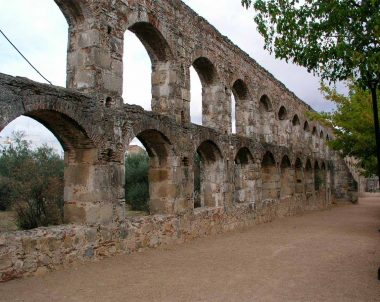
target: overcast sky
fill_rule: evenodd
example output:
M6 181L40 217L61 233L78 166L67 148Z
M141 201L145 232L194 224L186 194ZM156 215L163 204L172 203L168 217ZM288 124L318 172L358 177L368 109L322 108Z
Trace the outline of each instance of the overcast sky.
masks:
M66 53L67 43L67 22L53 0L0 0L0 29L5 32L12 41L39 70L47 78L55 85L65 86ZM303 68L276 59L263 49L263 40L256 30L252 10L247 11L241 7L240 0L221 0L217 1L193 0L185 0L186 3L218 29L223 35L227 35L230 39L282 82L293 92L316 110L331 110L332 105L323 99L319 91L319 79L310 74ZM128 103L141 105L145 110L150 110L151 90L150 77L151 67L149 58L144 48L134 34L127 32L125 36L124 71L124 90L123 99ZM0 35L0 72L16 76L22 76L41 82L45 82L20 56L8 43L4 38ZM0 133L0 143L4 141L14 130L25 131L27 138L35 144L47 143L55 147L59 144L51 133L29 118L21 117L13 122ZM191 114L193 123L201 123L201 85L196 73L193 69L191 75Z

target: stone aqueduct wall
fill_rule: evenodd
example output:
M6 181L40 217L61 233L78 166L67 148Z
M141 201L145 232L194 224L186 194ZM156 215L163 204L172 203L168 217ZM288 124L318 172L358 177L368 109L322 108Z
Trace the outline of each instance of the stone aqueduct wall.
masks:
M307 120L306 112L311 109L266 71L179 0L164 1L90 0L55 0L69 22L69 38L67 72L67 89L36 83L28 80L0 74L0 130L20 115L30 116L43 124L55 134L65 150L65 219L68 225L0 234L0 280L6 280L54 268L60 265L87 259L97 259L122 252L127 253L163 244L181 242L202 236L226 231L312 210L327 208L334 199L355 200L355 184L344 161L326 146L326 140L333 137L332 130ZM152 60L152 112L147 112L138 106L124 105L122 98L122 75L123 33L128 29L134 32L145 46ZM137 136L145 146L151 159L149 175L151 216L126 218L124 203L124 153L131 140ZM200 76L203 87L203 126L190 124L190 66L194 66ZM201 207L194 209L194 189L193 157L196 152L202 157ZM237 134L231 134L231 94L235 95Z

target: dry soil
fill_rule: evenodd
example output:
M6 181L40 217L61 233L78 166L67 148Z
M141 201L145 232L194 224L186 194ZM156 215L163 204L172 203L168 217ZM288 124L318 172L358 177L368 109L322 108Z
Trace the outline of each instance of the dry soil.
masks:
M380 283L377 279L377 271L380 265L380 198L363 198L358 205L339 206L327 211L309 213L302 216L279 219L271 223L257 226L238 232L201 239L181 245L162 248L132 255L119 256L95 263L88 263L72 268L64 269L41 276L22 279L0 284L0 301L192 301L367 301L380 301Z

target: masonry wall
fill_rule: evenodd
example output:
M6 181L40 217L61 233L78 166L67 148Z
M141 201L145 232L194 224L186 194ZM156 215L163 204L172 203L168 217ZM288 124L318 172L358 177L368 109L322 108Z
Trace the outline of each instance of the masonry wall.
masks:
M185 215L155 215L144 217L127 218L124 223L117 226L111 225L90 226L86 225L68 225L7 233L0 234L0 281L6 281L16 278L44 273L64 266L73 265L80 262L97 260L123 253L131 253L164 245L181 243L198 238L226 232L237 229L271 221L277 217L300 214L308 210L318 210L325 209L326 205L322 202L317 200L309 201L305 204L303 198L296 198L291 202L283 203L273 200L268 200L258 206L256 203L240 204L233 209L228 211L222 207L197 209L193 213Z
M326 140L333 138L333 131L307 119L307 113L311 108L301 101L281 83L179 0L155 1L56 0L69 24L69 37L67 71L67 89L37 83L24 79L0 74L0 131L15 118L25 115L38 120L54 133L62 144L65 154L64 214L67 225L22 232L0 233L0 279L5 280L49 269L72 262L99 258L119 253L127 253L149 247L180 242L308 211L328 208L334 200L356 200L355 183L345 163L336 152L329 150ZM152 60L152 112L146 112L139 106L123 104L122 93L123 63L123 39L125 30L132 30L145 46ZM150 195L150 216L138 218L126 218L124 197L125 177L124 158L128 145L136 137L143 143L150 157L149 181ZM190 124L190 66L194 66L200 77L203 88L203 126ZM195 208L193 159L196 153L201 157L201 196L200 208ZM236 98L237 135L231 135L231 94Z

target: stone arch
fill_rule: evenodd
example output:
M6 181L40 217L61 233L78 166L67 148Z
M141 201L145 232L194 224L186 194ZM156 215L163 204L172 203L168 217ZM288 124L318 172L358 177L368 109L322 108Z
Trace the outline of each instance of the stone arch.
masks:
M308 121L305 121L304 124L303 128L305 132L310 132L310 127Z
M200 55L193 60L192 64L200 80L202 87L202 125L215 129L219 129L222 133L231 133L231 114L225 114L231 112L231 100L229 91L221 82L216 65L205 55ZM223 103L220 103L221 99Z
M321 176L322 180L321 187L324 189L326 189L327 181L327 177L326 179L327 173L327 171L325 162L323 161L321 164Z
M249 100L250 98L248 87L244 81L238 78L232 85L232 92L235 99L235 107L235 111L236 133L239 135L250 135L253 131L253 120L252 115L251 104Z
M313 169L310 158L309 160L308 158L306 161L304 173L305 185L305 189L307 197L310 197L314 191L314 186Z
M97 149L98 142L94 141L93 136L88 130L89 125L84 125L80 121L86 120L83 116L78 118L77 114L83 111L79 108L74 106L66 108L65 103L52 106L54 100L50 100L51 103L37 102L33 103L24 102L21 111L17 104L14 104L15 109L8 116L7 120L2 120L0 126L1 130L14 119L22 115L29 117L39 122L52 132L61 144L64 150L65 165L64 166L64 221L71 223L97 223L108 222L112 219L111 215L107 217L103 215L102 219L87 216L86 205L94 201L100 200L104 201L104 195L111 199L113 189L109 188L101 188L93 189L99 181L98 176L94 171L94 166L98 165L100 160L99 156L105 156ZM118 181L119 180L115 175L115 188L122 184L122 180ZM111 168L113 174L120 175L115 170ZM33 100L33 96L30 96L29 102Z
M317 128L316 126L313 126L312 131L312 145L315 151L317 151L319 148L319 138Z
M300 125L300 120L297 114L296 113L293 117L292 122L293 127L299 127Z
M301 125L300 120L297 114L294 114L294 115L291 122L292 127L291 131L291 135L292 143L293 147L298 146L301 133Z
M174 172L176 159L174 149L172 144L168 137L160 131L155 129L146 129L139 132L136 136L145 148L150 160L149 161L149 170L148 174L149 186L149 210L151 214L170 214L174 212L174 207L177 197L177 191L172 189L175 187ZM125 190L129 190L127 186Z
M281 171L280 176L280 198L283 199L288 198L294 194L294 170L292 169L291 162L288 156L284 155L281 161L280 168Z
M145 47L152 62L152 66L159 62L162 63L172 60L172 52L169 45L164 37L158 29L149 22L136 22L128 27L128 31L129 30L134 33Z
M269 112L273 110L272 103L269 97L265 94L261 96L259 102L259 108L260 112Z
M28 100L19 99L15 99L12 108L9 112L5 111L7 114L0 118L0 131L15 119L23 115L32 118L46 127L57 138L65 152L69 155L69 159L75 157L75 152L79 150L87 150L96 148L97 143L93 138L93 134L89 132L90 125L88 125L81 122L87 119L81 115L82 108L71 106L67 106L68 104L60 101L59 98L54 98L42 101L32 95L30 95ZM54 106L51 105L52 102L56 102Z
M304 184L303 165L301 160L298 156L296 159L294 167L295 167L295 193L302 194L300 193L304 193L305 188Z
M311 144L311 134L309 122L306 119L303 125L304 134L304 138L307 142Z
M313 136L317 136L317 127L315 126L313 126L312 130L312 134Z
M249 149L245 147L240 148L235 157L234 164L235 162L234 179L234 202L241 203L246 202L250 202L254 201L254 193L255 185L253 169L254 159Z
M280 194L279 189L279 176L277 170L275 158L271 152L267 151L264 155L261 164L261 168L262 190L262 200L269 199L278 199Z
M272 143L274 139L273 135L274 131L275 121L272 102L271 101L267 94L265 94L260 97L259 104L259 128L261 133L264 137L264 140L269 143Z
M193 65L198 74L203 86L206 87L209 85L211 85L215 84L218 80L218 75L216 67L214 65L208 58L204 57L199 57L193 61Z
M285 106L281 106L278 112L278 119L281 121L283 121L287 119L288 115L287 108L286 110Z
M324 134L322 129L320 132L320 139L323 140L324 138Z
M224 203L223 196L223 192L222 188L224 184L224 177L225 177L223 157L221 152L218 146L211 140L204 140L198 147L196 151L200 159L199 167L199 171L200 177L199 183L200 205L194 205L194 207L209 207L222 206Z
M89 8L87 3L84 3L87 1L79 0L54 0L57 5L58 6L65 17L69 26L83 22L85 18L90 18L91 16Z
M315 159L314 166L314 190L317 192L321 189L322 185L322 177L319 162L316 160Z
M281 106L277 114L278 119L277 132L278 140L278 144L283 146L289 144L289 140L291 131L292 130L288 119L288 112L285 106Z
M175 85L176 77L171 74L176 71L176 68L171 47L159 29L151 23L143 21L139 21L129 25L126 29L133 33L134 33L146 50L152 66L151 71L151 107L153 112L163 115L171 115L176 117L177 121L180 121L184 116L182 105L178 104L177 99L176 91L171 88Z

